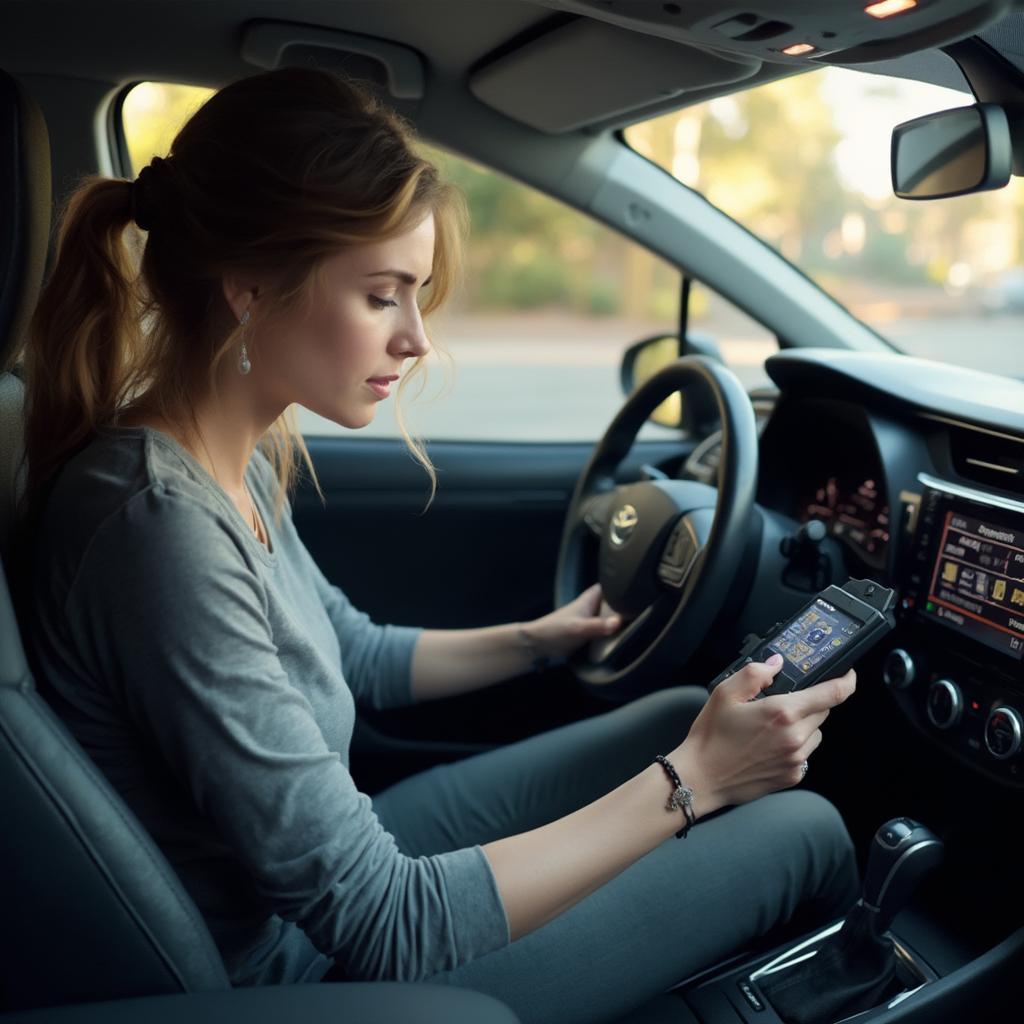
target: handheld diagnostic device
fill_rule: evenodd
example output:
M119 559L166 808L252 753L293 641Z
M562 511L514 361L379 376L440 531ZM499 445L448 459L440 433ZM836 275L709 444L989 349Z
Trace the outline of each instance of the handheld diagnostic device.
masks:
M752 661L764 661L774 653L782 655L783 664L770 685L753 699L799 690L844 673L895 625L894 606L896 602L896 592L870 580L850 579L841 586L831 585L821 592L790 618L777 623L762 636L751 634L745 640L738 658L707 685L709 692L725 679Z

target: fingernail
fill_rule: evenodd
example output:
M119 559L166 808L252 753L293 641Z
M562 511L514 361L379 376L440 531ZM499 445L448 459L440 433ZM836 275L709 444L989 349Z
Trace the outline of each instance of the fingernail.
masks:
M765 662L766 665L773 668L779 665L781 665L783 660L781 655L776 652L771 655Z

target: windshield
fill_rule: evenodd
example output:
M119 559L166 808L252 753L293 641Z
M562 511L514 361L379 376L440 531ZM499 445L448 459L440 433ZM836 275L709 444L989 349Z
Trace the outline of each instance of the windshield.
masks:
M890 138L895 124L932 112L973 103L971 93L862 71L828 67L713 100L630 126L622 133L626 143L673 174L776 249L858 317L901 350L912 354L1024 378L1024 182L1017 176L1003 189L937 200L913 201L894 197L890 176Z

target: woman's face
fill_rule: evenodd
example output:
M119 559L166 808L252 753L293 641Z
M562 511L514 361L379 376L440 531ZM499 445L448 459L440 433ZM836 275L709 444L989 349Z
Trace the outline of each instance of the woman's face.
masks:
M260 385L272 393L272 402L282 410L294 401L325 418L355 430L372 422L377 404L393 394L399 381L393 380L376 389L370 382L374 378L394 377L404 372L406 360L424 355L430 350L416 296L431 275L435 234L433 213L429 214L413 229L392 239L352 247L328 259L323 268L323 287L304 319L274 321L272 338L255 340L252 375L260 374Z

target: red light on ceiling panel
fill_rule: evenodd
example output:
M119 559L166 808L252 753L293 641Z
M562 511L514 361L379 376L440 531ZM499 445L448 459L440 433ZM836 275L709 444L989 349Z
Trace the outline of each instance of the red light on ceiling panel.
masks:
M880 19L886 18L903 12L917 6L917 0L880 0L863 8L871 16Z
M782 52L788 55L801 55L812 51L816 48L811 44L805 43L796 43L784 48Z

